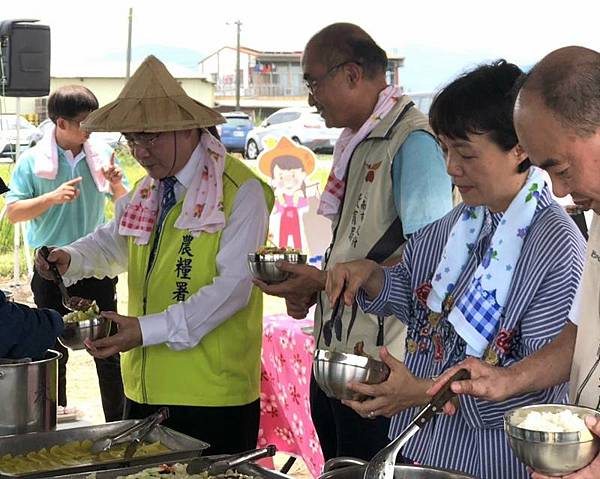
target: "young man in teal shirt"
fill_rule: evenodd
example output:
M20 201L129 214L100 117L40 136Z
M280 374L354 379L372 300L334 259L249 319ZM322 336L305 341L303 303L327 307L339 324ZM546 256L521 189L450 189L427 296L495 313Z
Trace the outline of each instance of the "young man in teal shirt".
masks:
M69 244L86 235L105 223L104 210L107 194L115 200L127 193L121 170L115 163L113 150L107 145L90 140L89 134L80 130L80 124L90 113L98 108L98 101L92 92L83 86L73 85L59 88L50 95L48 102L48 113L54 125L35 146L22 154L12 175L9 192L6 197L8 218L12 222L28 221L27 240L34 249L44 245L58 247ZM123 408L123 392L118 355L102 360L95 360L106 421L121 420ZM68 288L71 295L96 300L101 310L116 310L116 278L86 278ZM52 308L64 315L67 311L63 306L58 288L51 282L44 279L35 272L31 282L35 304L41 308ZM57 341L56 348L64 355L59 364L59 405L66 406L66 363L69 352Z
M16 360L28 357L34 360L43 358L46 352L55 342L57 337L63 331L63 320L56 311L45 309L32 309L25 305L19 304L8 300L0 289L0 359L11 359ZM9 191L1 177L0 180L0 196Z

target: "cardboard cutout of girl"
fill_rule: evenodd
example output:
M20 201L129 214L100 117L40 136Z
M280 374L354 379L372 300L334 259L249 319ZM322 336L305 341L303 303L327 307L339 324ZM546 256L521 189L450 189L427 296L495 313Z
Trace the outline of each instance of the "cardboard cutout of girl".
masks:
M271 183L275 193L275 211L280 214L279 235L278 247L291 246L291 241L295 249L302 250L302 231L300 217L300 213L308 209L308 199L306 193L306 178L313 172L315 165L315 155L310 149L295 143L290 139L284 136L278 142L274 148L263 151L258 158L258 166L261 172L272 179Z

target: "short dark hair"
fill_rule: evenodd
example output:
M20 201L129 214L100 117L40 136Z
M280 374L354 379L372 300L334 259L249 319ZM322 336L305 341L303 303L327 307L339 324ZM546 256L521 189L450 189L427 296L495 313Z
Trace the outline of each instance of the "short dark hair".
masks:
M583 47L565 47L551 53L535 65L527 75L522 85L522 91L534 91L539 95L545 106L555 114L563 126L573 130L579 136L586 137L594 134L600 127L600 53Z
M492 63L481 65L457 78L436 94L429 112L430 124L436 135L443 135L453 139L468 140L468 134L489 134L493 142L504 151L509 151L518 144L518 138L514 127L512 114L515 100L517 82L523 73L518 66L501 59ZM518 172L525 172L530 165L528 158L519 165Z
M371 79L379 75L384 74L387 68L388 61L386 53L364 30L356 25L348 23L335 23L324 28L312 37L306 47L316 48L322 56L322 63L330 68L344 62L354 62L361 65L367 78Z
M86 112L91 112L99 108L99 104L97 98L88 88L80 85L68 85L59 88L52 92L48 99L47 107L48 111L48 115L55 124L58 118L72 119L76 118L79 114Z

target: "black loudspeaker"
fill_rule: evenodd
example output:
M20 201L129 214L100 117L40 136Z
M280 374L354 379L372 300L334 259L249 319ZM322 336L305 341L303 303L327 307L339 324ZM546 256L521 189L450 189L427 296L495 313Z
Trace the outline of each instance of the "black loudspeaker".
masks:
M35 24L38 20L21 19L0 22L0 96L15 97L36 97L45 96L49 93L50 85L50 26Z

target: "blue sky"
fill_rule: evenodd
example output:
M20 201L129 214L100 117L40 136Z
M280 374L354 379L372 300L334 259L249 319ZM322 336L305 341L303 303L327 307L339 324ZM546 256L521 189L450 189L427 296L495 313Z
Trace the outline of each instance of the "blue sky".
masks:
M2 1L0 20L14 18L38 18L52 29L52 68L56 71L74 71L89 69L107 62L122 66L124 72L128 8L134 8L133 33L134 58L154 53L164 61L193 68L198 59L222 46L235 44L235 27L230 23L238 19L242 21L242 45L252 48L270 50L302 50L310 36L327 24L342 20L357 23L368 31L382 47L406 57L405 67L401 73L403 84L410 91L428 91L443 85L459 72L484 61L503 57L522 66L532 64L553 48L577 43L600 51L600 38L597 24L600 17L600 2L579 0L561 1L504 0L500 2L461 0L444 1L440 0L398 1L370 0L368 10L364 2L341 0L306 0L294 3L280 0L227 0L217 3L187 0L172 0L160 3L146 0L56 0L52 2L38 0Z

